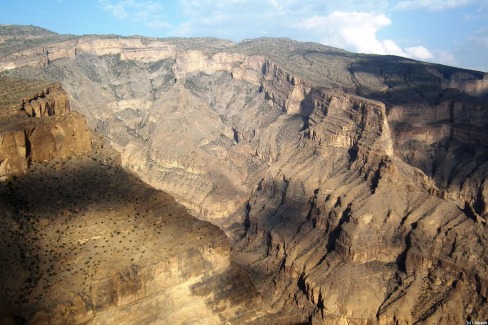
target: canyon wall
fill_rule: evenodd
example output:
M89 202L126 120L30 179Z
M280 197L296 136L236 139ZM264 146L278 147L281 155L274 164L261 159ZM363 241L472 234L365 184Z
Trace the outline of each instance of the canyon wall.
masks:
M9 76L29 75L61 82L69 92L72 108L86 116L88 125L104 135L121 155L122 162L148 183L169 193L198 216L220 226L232 240L232 259L247 271L261 296L267 314L285 313L288 318L274 320L278 323L307 320L313 323L340 324L412 324L417 322L454 323L486 318L486 225L487 208L486 121L487 93L486 74L392 57L357 55L323 46L286 40L258 39L237 44L215 39L168 40L89 36L43 44L40 48L25 48L21 59L14 55L0 57L0 65ZM219 292L210 283L206 291L195 285L195 292ZM48 59L42 57L64 51L71 53ZM251 303L239 310L254 310Z
M233 79L266 88L268 83L274 79L284 83L277 93L266 93L266 98L286 111L303 115L309 114L298 110L312 109L313 105L307 104L316 93L311 87L332 90L342 87L346 92L380 101L385 103L396 154L434 179L441 191L445 191L447 196L461 206L467 203L479 213L484 213L478 208L484 204L479 198L483 192L482 181L487 174L479 163L474 168L472 180L467 189L464 183L465 174L463 170L469 162L481 160L482 153L473 149L460 153L464 143L481 144L485 149L487 139L484 132L487 122L483 99L488 95L488 87L485 74L469 71L457 71L448 67L421 64L401 58L388 60L367 57L356 60L344 54L342 58L320 56L318 50L301 49L294 43L288 40L272 45L274 52L262 45L263 39L255 42L259 47L252 48L252 41L236 46L229 42L209 39L196 40L193 46L179 40L164 40L145 38L124 38L118 37L102 38L89 36L71 38L3 55L0 59L2 69L33 67L49 69L48 62L60 62L64 60L76 60L80 69L77 73L87 73L90 80L96 83L108 83L102 90L91 89L89 83L82 87L68 75L58 77L64 80L71 80L70 93L88 99L88 103L76 104L78 110L87 116L93 128L97 116L90 117L94 110L82 106L116 106L118 110L137 107L152 107L156 99L151 94L161 96L170 81L186 84L186 76L200 73L209 74L228 72ZM140 77L154 80L135 91L130 84L119 84L114 64L124 63L126 71L144 70L143 66L133 67L131 61L151 67L149 73L136 72ZM290 54L286 52L286 46L300 53L309 65L313 64L318 67L311 69L300 69L301 57L296 56L288 63L282 59ZM293 72L287 72L267 57L268 52L274 53L271 57ZM87 98L92 91L101 91L101 98ZM236 207L231 206L220 213L214 210L215 215L223 216ZM104 57L105 66L92 60L98 56ZM110 80L101 80L107 73L111 75ZM321 69L326 74L322 77L316 73ZM451 159L456 161L443 164ZM161 64L168 69L162 70Z
M261 296L242 267L230 262L230 247L228 239L218 227L193 217L169 195L151 188L120 167L120 157L110 146L86 128L83 116L70 110L66 94L59 85L51 85L38 92L46 83L2 78L3 92L0 97L2 116L2 162L6 162L0 188L0 216L2 220L0 255L3 262L0 272L0 323L54 324L63 323L77 324L194 323L219 324L226 321L244 323L266 317ZM17 160L22 162L17 166L11 163Z

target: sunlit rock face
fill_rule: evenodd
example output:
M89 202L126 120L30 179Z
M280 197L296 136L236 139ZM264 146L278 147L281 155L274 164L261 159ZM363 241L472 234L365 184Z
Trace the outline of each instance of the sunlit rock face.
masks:
M68 96L59 84L38 83L22 80L5 79L0 81L2 89L0 96L2 104L0 139L0 177L26 170L31 163L46 161L56 158L64 159L73 156L78 156L88 153L91 149L90 134L84 118L78 114L70 111Z
M121 155L123 165L134 171L142 180L171 194L195 215L220 226L232 240L232 258L249 272L270 313L285 313L296 320L330 324L455 323L488 317L485 261L487 200L487 77L484 73L428 64L395 57L358 55L312 43L300 43L285 39L257 39L238 44L216 39L168 39L58 36L60 42L51 42L52 34L20 48L24 54L4 53L0 65L7 75L30 76L61 82L70 95L71 108L85 115L89 126L104 135ZM34 53L46 48L48 60ZM274 318L275 322L290 323L289 319ZM71 53L50 58L51 53Z
M222 229L193 217L169 195L152 188L121 168L119 155L106 143L87 129L83 115L70 111L66 93L56 84L14 79L1 79L0 118L2 170L0 185L0 239L0 257L3 262L0 268L0 323L5 324L27 323L32 324L81 324L89 322L93 324L194 323L216 324L224 322L249 322L265 316L261 296L242 267L230 261L229 242Z

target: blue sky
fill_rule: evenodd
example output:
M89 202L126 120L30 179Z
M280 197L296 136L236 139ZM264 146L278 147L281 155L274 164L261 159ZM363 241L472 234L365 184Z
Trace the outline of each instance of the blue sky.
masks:
M203 0L178 0L174 1L152 0L55 0L33 1L22 0L10 1L3 0L0 6L0 24L24 24L40 26L59 33L70 34L102 34L141 35L157 37L173 37L208 36L224 38L237 42L243 39L266 36L271 37L289 37L297 40L318 42L355 52L398 55L420 60L445 64L488 72L488 0L321 0L225 0L221 1Z

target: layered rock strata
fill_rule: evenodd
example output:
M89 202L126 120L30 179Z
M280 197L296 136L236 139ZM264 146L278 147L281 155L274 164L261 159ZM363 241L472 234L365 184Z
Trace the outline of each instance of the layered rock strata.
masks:
M3 262L0 268L0 322L7 324L21 323L38 324L116 324L191 323L219 324L223 322L245 323L267 316L266 311L262 310L261 297L245 271L239 265L231 263L229 242L224 233L216 226L194 218L169 195L151 188L120 167L120 158L106 143L87 130L80 114L66 111L61 115L30 117L24 112L14 111L12 116L3 116L1 123L3 133L19 135L10 145L11 150L2 152L6 161L11 161L22 153L30 162L18 169L5 169L5 177L0 183L0 236L3 242L0 248L0 257ZM51 102L47 95L65 93L57 86L41 94L34 89L39 83L23 81L22 91L10 92L9 100L23 108L23 93L32 93L28 102ZM68 107L65 97L54 100L63 107ZM3 85L19 84L19 80L2 80ZM62 111L58 106L49 104L55 113Z
M282 40L276 43L268 39L244 42L236 46L229 42L211 39L202 39L191 42L142 38L126 38L72 37L60 36L60 41L48 43L38 47L25 47L22 51L9 53L7 49L0 60L2 69L29 67L44 67L49 73L43 77L58 76L66 82L78 110L87 116L92 126L98 123L106 123L100 116L122 119L122 115L114 113L131 108L136 115L148 116L147 109L161 106L158 98L182 96L166 92L171 82L186 84L186 77L201 73L208 74L228 72L233 79L264 87L273 80L283 82L278 93L266 93L267 99L291 113L297 113L307 94L309 102L312 96L311 86L330 90L339 89L385 103L396 154L434 179L441 192L461 206L468 204L479 213L484 201L479 199L483 192L482 181L486 173L479 163L473 170L470 184L465 187L463 168L472 161L480 161L482 153L458 150L465 143L480 143L485 147L486 138L483 131L486 121L483 108L487 92L486 75L470 71L455 70L448 67L422 64L399 58L355 57L347 52L311 44L300 45L289 40ZM83 85L70 74L61 73L54 66L70 60L78 62L68 70L85 74L91 82ZM122 71L137 75L143 82L135 88L129 83L115 81ZM196 197L186 205L198 205L201 214L215 203L203 204L196 193L189 194ZM114 142L122 149L127 143L127 131L122 129L123 135L114 135ZM95 108L109 105L113 113L100 112L91 117ZM211 213L217 216L227 215L236 205ZM101 92L101 98L90 98L93 91ZM165 161L161 161L162 165L171 164L181 158ZM75 101L78 96L84 98L83 106ZM230 128L221 127L226 135L232 132ZM450 156L456 163L443 164ZM207 142L216 136L203 134ZM167 191L174 185L159 185ZM146 114L133 107L146 108ZM99 90L95 84L106 84ZM129 128L135 128L136 119ZM322 76L316 72L325 71ZM53 35L47 34L49 41Z
M28 168L31 163L46 161L56 158L65 158L87 154L91 149L91 138L84 118L77 113L70 112L68 98L66 92L62 89L60 84L46 84L40 83L34 86L33 82L4 79L0 82L2 89L0 100L2 104L0 126L0 177L15 173L21 172ZM20 99L26 89L31 90L29 94ZM40 117L34 120L33 117Z
M249 271L270 313L285 313L315 323L338 324L410 324L422 322L455 323L488 318L486 303L486 218L487 214L486 121L487 93L486 74L392 57L357 55L324 46L287 40L259 39L236 44L214 39L173 40L80 36L42 44L49 51L40 53L41 47L24 47L22 58L5 52L0 64L9 75L31 75L59 80L70 91L72 107L86 115L89 125L105 135L121 154L123 163L149 183L167 191L196 214L221 226L233 240L233 259ZM65 51L70 55L46 56Z

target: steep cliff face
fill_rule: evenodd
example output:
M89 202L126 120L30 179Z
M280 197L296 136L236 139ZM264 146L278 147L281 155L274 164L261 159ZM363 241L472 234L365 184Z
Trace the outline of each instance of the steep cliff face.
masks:
M272 43L266 39L236 45L220 40L195 40L192 44L177 40L168 41L144 38L122 38L73 37L37 47L30 47L11 53L7 51L0 60L2 69L26 67L44 67L47 73L43 77L63 79L70 89L77 110L87 116L91 125L108 123L99 117L109 118L123 117L109 112L95 112L97 107L110 106L119 111L125 109L133 122L128 127L133 128L150 115L147 110L160 106L162 96L176 97L170 82L186 85L187 74L190 79L201 73L209 75L228 71L234 80L265 88L274 79L284 83L274 86L279 92L266 93L267 99L287 111L304 115L310 114L297 110L311 109L313 105L307 104L313 98L312 85L316 88L339 89L385 103L396 154L434 179L438 188L461 207L468 203L479 213L484 200L478 199L483 192L481 184L486 173L482 166L476 166L469 189L464 184L464 167L471 162L480 160L483 153L470 151L462 153L458 149L469 143L487 144L483 130L486 123L484 108L488 87L485 74L469 71L459 71L446 67L422 64L399 58L381 58L356 56L333 49L308 44L300 46L289 40ZM128 72L146 81L127 83L117 78ZM129 143L125 127L115 136L121 147ZM211 211L217 216L224 216L236 206L232 205L220 211ZM74 78L73 72L86 75L91 82ZM95 91L101 93L101 97L88 96ZM76 103L76 97L83 98L83 105ZM297 79L297 87L289 84ZM105 85L100 90L96 85L101 83ZM141 113L140 107L145 107L147 112ZM181 159L168 160L165 165ZM38 58L39 50L45 58ZM77 63L72 67L70 59ZM231 134L228 128L223 134ZM215 102L205 103L211 107ZM206 210L200 202L201 211ZM65 66L60 70L56 65ZM72 73L62 73L67 69ZM169 185L163 189L171 190Z
M70 108L66 92L60 88L60 85L56 85L49 88L47 88L43 91L36 94L31 98L27 98L23 99L21 110L25 111L29 117L38 117L60 115L64 115L69 112Z
M16 81L4 78L0 83L2 87L0 98L2 105L2 114L0 140L0 177L15 173L21 172L28 168L31 163L46 161L56 158L64 159L68 157L86 154L91 150L91 137L86 125L85 119L77 113L70 112L68 98L66 93L59 84L36 85L30 94L21 99L22 94L18 87L24 87L28 89L33 86L28 82ZM43 90L35 91L43 85ZM40 117L34 120L33 117Z
M56 158L60 158L64 159L76 155L81 155L86 153L90 150L91 144L91 138L84 118L75 112L68 115L47 120L39 121L32 123L26 122L13 129L4 130L0 136L0 176L4 176L13 173L21 172L28 168L31 163L46 161Z
M123 163L147 182L170 193L196 215L219 225L233 241L232 258L250 272L269 313L285 313L292 318L274 320L279 323L308 319L312 323L345 324L440 322L454 323L487 318L486 296L486 259L487 172L486 163L486 74L427 64L400 58L357 55L319 45L282 40L259 39L238 44L209 39L181 40L105 37L80 37L69 40L73 55L51 60L40 69L38 57L26 55L21 60L9 54L1 58L0 65L11 75L31 75L59 80L69 91L73 108L87 116L88 124L106 136L121 155ZM205 289L195 285L195 292L211 296L211 284ZM65 46L48 42L42 46L61 47Z
M461 207L469 205L479 214L483 215L487 212L483 206L486 199L483 195L483 181L487 175L483 157L487 151L487 139L485 129L488 122L486 112L488 90L486 86L486 73L457 70L451 67L422 65L396 60L382 62L374 59L370 66L355 64L350 66L351 75L357 86L356 91L362 95L377 99L387 104L389 124L392 130L395 150L396 154L410 164L421 169L424 173L433 179L443 196L451 200Z
M173 323L194 323L249 322L265 316L260 295L243 268L230 262L230 246L225 234L216 226L194 218L169 195L149 187L121 168L118 155L105 143L88 131L81 115L62 109L69 107L65 92L57 85L42 92L35 91L44 83L7 79L1 81L9 92L3 93L1 99L2 107L3 161L11 162L17 159L28 162L18 168L5 168L0 187L0 233L3 243L0 247L0 257L3 262L0 268L0 322L6 323L55 324L60 323L81 324L89 322L94 324ZM35 111L55 114L50 116L28 114L31 107Z
M257 184L243 210L244 238L235 245L236 259L246 265L250 265L259 288L266 291L269 283L276 283L276 288L266 296L268 305L280 310L299 309L315 323L355 323L382 322L386 324L398 322L413 323L420 320L462 322L467 315L463 305L480 306L470 309L470 313L479 317L487 312L483 304L485 294L484 290L472 290L477 286L484 286L483 278L469 280L470 285L456 287L459 274L484 274L486 270L475 262L487 258L479 250L467 253L468 249L457 245L454 238L468 229L482 238L486 223L484 219L471 215L472 219L453 204L439 199L435 182L420 171L408 166L394 155L394 140L390 132L385 106L380 103L340 93L327 94L302 85L301 81L282 73L282 77L274 81L275 91L267 90L267 97L280 103L286 113L297 93L314 94L307 110L306 95L301 95L293 112L299 112L307 126L303 131L297 131L294 141L276 151L271 164L261 181ZM445 289L442 284L452 285L458 289ZM437 311L440 305L447 306L441 313ZM470 261L463 258L464 254L470 255ZM481 247L487 244L482 240Z
M487 149L487 137L485 129L488 122L486 114L486 102L476 98L453 98L431 106L426 104L405 106L394 106L390 111L389 117L393 132L397 154L410 164L421 169L436 182L436 186L443 195L462 207L467 204L473 207L478 214L483 215L487 213L484 203L487 199L483 193L483 180L488 176L484 160Z

